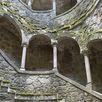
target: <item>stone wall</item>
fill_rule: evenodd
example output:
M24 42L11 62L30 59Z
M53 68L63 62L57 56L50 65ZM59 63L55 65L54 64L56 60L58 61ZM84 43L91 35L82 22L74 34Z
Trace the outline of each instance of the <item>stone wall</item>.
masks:
M37 94L44 95L44 94L49 95L53 94L57 95L57 99L58 98L65 100L65 102L85 102L83 101L88 102L101 102L101 100L100 100L94 96L88 93L87 91L85 92L83 88L83 90L75 86L69 82L60 77L53 73L54 74L48 74L44 75L43 73L43 75L39 74L34 75L24 74L17 73L5 60L0 54L0 76L4 78L4 80L9 80L10 84L9 88L14 89L12 90L16 90L16 94L19 93L19 95L27 95L27 93L29 98L29 94L37 95ZM17 102L19 102L18 100ZM30 102L32 102L31 100Z
M84 26L88 26L86 27L90 30L96 30L96 31L102 27L101 20L102 22L102 1L100 0L98 4L90 16L84 21L82 25ZM98 37L97 35L96 37Z
M48 10L38 11L40 10L33 10L28 6L25 4L20 0L16 3L17 5L18 3L19 7L15 5L14 4L15 8L19 9L19 11L20 15L27 16L25 17L30 17L31 20L35 22L37 22L37 24L41 24L39 25L45 27L48 26L52 26L53 25L53 21L51 19L53 18L54 14L54 13L52 9Z
M66 11L73 7L77 2L76 0L56 0L56 4L57 14L58 15L65 12Z
M7 28L2 28L1 26L0 31L0 49L2 49L8 56L16 65L20 66L21 60L21 53L22 51L21 46L21 42L19 38L7 30L4 30Z

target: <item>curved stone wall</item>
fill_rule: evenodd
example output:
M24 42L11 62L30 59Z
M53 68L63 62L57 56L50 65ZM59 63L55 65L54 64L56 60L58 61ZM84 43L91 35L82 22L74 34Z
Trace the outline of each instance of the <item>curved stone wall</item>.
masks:
M93 85L93 89L97 91L102 93L102 85L101 87L102 83L102 73L101 75L102 69L102 61L101 63L102 57L102 46L101 48L102 44L102 40L100 39L96 39L91 41L90 41L88 45L89 51L89 55L91 68L92 78Z
M13 62L20 67L21 59L21 50L22 52L21 47L21 38L19 38L20 36L19 32L18 32L16 27L10 22L12 21L10 21L6 18L2 16L0 19L0 49L4 51Z
M8 87L10 88L8 89L16 90L16 93L11 93L7 95L8 94L2 94L2 97L1 95L0 100L2 99L4 101L8 101L8 100L13 102L17 101L18 102L21 100L17 100L17 95L22 98L22 101L24 102L28 101L33 102L32 98L36 100L40 98L38 97L43 97L45 95L51 99L52 97L53 96L49 97L51 95L57 95L57 98L63 100L67 101L66 102L70 101L75 102L81 101L92 102L96 101L97 102L101 102L101 98L99 99L96 94L96 97L95 94L93 95L84 87L76 85L78 86L76 88L75 83L70 82L70 80L67 80L58 75L52 74L41 75L39 74L35 75L23 74L18 73L15 71L14 71L13 67L12 67L5 61L5 57L0 54L0 76L4 78L5 82L10 82ZM2 64L3 68L1 66ZM7 65L6 66L6 67L3 66ZM79 89L79 86L81 87ZM5 92L7 92L6 89ZM15 99L16 96L16 101ZM1 88L0 90L1 92Z

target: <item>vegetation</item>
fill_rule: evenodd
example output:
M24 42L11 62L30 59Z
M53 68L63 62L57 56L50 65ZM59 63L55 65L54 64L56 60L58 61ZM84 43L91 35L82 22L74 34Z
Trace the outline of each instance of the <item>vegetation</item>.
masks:
M36 33L39 34L40 29L41 30L46 30L44 31L52 33L52 37L55 39L57 39L59 35L60 37L61 35L61 33L59 32L67 31L68 35L69 34L68 36L74 37L78 42L81 47L81 49L86 49L87 42L90 40L90 36L96 32L90 31L86 28L88 27L80 28L81 29L77 32L78 31L73 31L73 28L77 26L79 24L83 22L90 14L94 9L96 6L98 2L98 0L92 0L92 3L89 9L88 9L77 18L72 19L72 20L61 27L57 27L59 26L55 27L55 25L52 29L44 27L45 28L41 28L40 26L33 22L29 19L26 17L24 17L19 14L19 10L11 9L11 6L13 6L12 3L6 2L0 2L0 8L3 8L0 10L0 14L3 15L5 13L9 15L11 15L16 19L14 20L18 23L16 24L19 24L19 27L25 31L23 32L27 32L24 34L31 34L34 33L32 34ZM95 31L98 32L102 32L102 29L97 30L99 31Z

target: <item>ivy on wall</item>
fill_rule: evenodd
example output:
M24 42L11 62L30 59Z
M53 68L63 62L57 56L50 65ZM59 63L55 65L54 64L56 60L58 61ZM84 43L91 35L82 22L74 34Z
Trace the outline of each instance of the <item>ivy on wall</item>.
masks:
M3 9L0 10L0 14L3 15L5 13L9 15L12 15L13 17L20 27L22 29L26 32L30 33L34 32L32 33L38 32L36 31L42 29L40 27L36 27L38 26L32 22L27 18L20 15L17 10L13 9L11 9L12 3L8 2L0 2L0 7Z
M40 30L41 32L42 28L45 32L49 32L51 33L53 38L56 39L62 34L60 33L67 30L68 36L74 37L74 40L75 38L78 42L81 48L82 49L86 49L86 46L89 40L91 35L95 33L96 32L91 31L90 31L86 28L88 27L82 28L78 31L73 31L72 29L76 27L78 25L82 23L91 13L95 8L99 1L100 0L91 0L91 6L88 8L90 9L88 9L77 18L72 19L70 22L65 24L64 26L60 27L56 26L58 27L53 26L53 28L47 28L49 27L43 28L40 27L40 26L33 22L29 19L27 17L21 16L17 10L13 9L11 9L11 6L13 6L12 3L8 2L0 2L0 8L3 8L1 9L0 10L0 15L3 15L5 13L9 15L12 15L15 20L21 29L22 29L27 33L25 34L39 33ZM100 28L97 32L102 32L102 31Z

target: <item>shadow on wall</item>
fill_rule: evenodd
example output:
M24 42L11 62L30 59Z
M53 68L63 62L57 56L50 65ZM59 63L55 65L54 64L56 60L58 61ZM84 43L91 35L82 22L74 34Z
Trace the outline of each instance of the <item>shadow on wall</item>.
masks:
M62 37L58 39L58 68L59 72L65 76L70 78L84 85L86 85L86 81L85 70L83 57L80 53L80 49L78 44L74 39L67 37ZM27 57L26 66L26 70L33 71L48 71L53 69L53 49L51 44L51 40L48 36L44 35L37 35L33 36L29 43L29 45L27 51ZM0 49L2 49L14 63L20 67L21 59L21 51L22 53L21 44L21 36L17 28L14 24L14 21L12 24L11 22L6 16L2 16L1 18L0 16Z
M91 41L88 43L88 47L90 62L90 64L92 76L93 90L97 91L101 93L102 93L102 39L96 39Z
M81 84L86 85L86 79L85 70L84 59L82 55L80 53L80 49L78 44L74 39L67 37L62 37L58 39L58 69L61 74L80 83Z
M33 10L41 11L50 10L52 9L52 0L32 0L32 2L31 6ZM24 3L28 5L29 0L22 0Z
M14 21L15 20L13 20L7 15L3 15L5 16L1 16L0 19L0 49L3 50L10 59L11 61L12 59L12 62L15 62L13 63L20 67L21 59L21 39L20 34L17 27L14 25L16 25Z
M31 40L29 44L29 46L27 50L27 57L26 70L35 71L47 71L52 69L53 67L53 52L51 44L51 41L49 37L45 35L37 35L35 36L31 39Z

